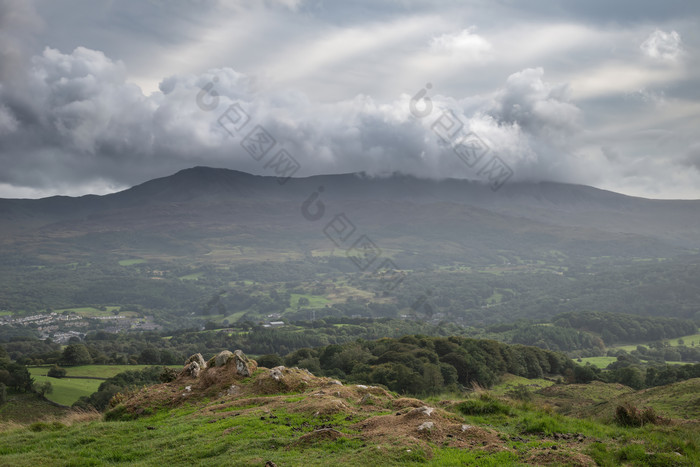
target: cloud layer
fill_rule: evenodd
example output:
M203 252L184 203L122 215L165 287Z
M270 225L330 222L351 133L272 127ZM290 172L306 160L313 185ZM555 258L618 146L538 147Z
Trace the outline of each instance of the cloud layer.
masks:
M230 135L216 120L235 102L251 116L251 125L259 124L301 165L296 175L361 171L377 174L397 171L431 177L479 178L474 168L467 166L433 130L436 119L449 110L513 170L515 179L585 183L637 195L700 198L696 129L700 121L700 96L693 84L700 76L696 49L700 36L690 25L700 14L680 7L675 16L641 3L657 21L636 13L614 29L600 10L567 4L557 13L521 11L505 4L402 2L377 2L341 7L332 2L272 1L251 8L247 3L191 2L172 7L159 3L126 2L101 6L76 0L68 3L85 7L86 28L58 37L75 20L51 2L1 1L0 6L0 187L0 196L36 196L111 191L195 165L226 167L262 174L269 172L240 145L245 134ZM433 104L433 113L420 119L410 113L410 101L422 88Z

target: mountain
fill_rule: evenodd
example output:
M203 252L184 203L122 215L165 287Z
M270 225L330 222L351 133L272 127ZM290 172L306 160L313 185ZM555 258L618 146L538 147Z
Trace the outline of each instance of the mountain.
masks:
M2 250L32 254L92 254L123 247L133 251L182 255L201 255L227 245L247 245L260 249L297 249L299 255L335 247L323 233L335 215L343 214L359 234L366 234L375 244L407 257L443 258L447 249L451 258L466 261L487 256L498 250L531 256L555 249L569 255L663 257L700 247L700 201L660 200L637 198L585 186L546 182L511 182L495 192L485 183L465 180L432 180L397 174L386 177L373 177L360 173L293 178L282 184L275 177L257 176L233 170L195 167L106 196L54 197L35 200L0 199L0 232ZM301 207L315 192L318 197L310 202L305 217ZM324 213L317 221L317 202L322 203ZM131 239L114 240L120 234Z

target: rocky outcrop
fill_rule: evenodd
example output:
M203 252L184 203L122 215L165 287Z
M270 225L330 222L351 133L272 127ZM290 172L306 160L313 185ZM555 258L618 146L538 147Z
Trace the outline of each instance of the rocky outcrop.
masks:
M217 367L221 367L226 365L230 359L232 359L234 355L233 353L227 350L225 350L217 354L214 358L214 366Z
M185 362L185 367L187 367L190 363L195 362L197 363L200 369L204 369L207 365L201 353L197 353L189 357Z
M253 372L257 369L257 364L255 361L251 360L240 350L235 350L233 354L233 359L235 363L237 373L242 376L247 377L251 376Z
M197 378L202 370L206 369L207 365L200 352L189 357L185 362L184 367L181 374L188 377Z
M253 360L249 359L241 350L230 351L224 350L206 362L200 353L192 355L187 360L181 374L187 377L198 378L204 370L211 369L222 368L231 365L235 368L235 374L239 376L246 377L250 377L257 368L257 363Z

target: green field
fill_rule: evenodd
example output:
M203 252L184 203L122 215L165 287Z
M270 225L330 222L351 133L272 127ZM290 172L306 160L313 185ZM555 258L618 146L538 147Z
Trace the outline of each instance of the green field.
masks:
M204 273L199 272L197 273L196 273L185 275L178 278L181 280L186 280L195 281L199 279L203 274Z
M331 301L322 296L307 294L298 294L292 293L290 300L291 307L288 309L296 309L297 307L299 298L303 297L309 300L309 305L304 305L303 308L321 308L327 304L331 303Z
M46 381L50 382L53 388L53 392L46 395L46 398L59 404L70 406L82 396L88 396L97 390L102 381L97 379L53 378L36 374L32 371L30 371L36 383L42 383Z
M700 333L689 335L676 338L668 339L664 339L664 342L666 342L673 347L681 345L678 342L680 338L683 342L682 346L683 345L688 346L700 346ZM649 347L650 342L645 342L643 343L631 344L613 347L608 350L624 350L628 352L635 350L640 345Z
M118 261L118 264L122 266L128 266L145 263L147 261L143 259L129 259L127 260L122 260Z
M500 382L491 388L490 392L496 395L503 395L519 386L526 386L530 391L534 391L551 386L555 383L549 380L540 378L538 379L530 379L510 374L507 374L502 377Z
M104 306L105 310L101 310L97 308L91 307L81 307L67 308L55 310L55 312L59 313L66 312L73 312L84 317L112 316L114 316L114 311L119 309L119 306Z
M46 396L51 401L64 405L71 405L83 396L88 396L97 390L103 380L125 371L133 371L140 370L154 365L82 365L84 366L66 367L67 373L67 378L52 378L45 375L50 367L46 366L38 367L30 367L29 370L31 375L38 384L47 381L51 383L54 391ZM101 378L99 379L83 379L74 377L82 377ZM172 368L181 368L177 365Z
M588 358L575 359L579 364L584 365L588 363L598 368L605 368L613 362L617 361L617 357L586 357Z

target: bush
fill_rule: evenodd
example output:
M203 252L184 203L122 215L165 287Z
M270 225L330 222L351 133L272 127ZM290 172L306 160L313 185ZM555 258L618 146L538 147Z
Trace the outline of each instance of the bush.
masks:
M654 409L650 407L640 410L636 407L630 404L623 405L619 405L616 409L614 418L615 422L622 426L629 427L638 427L643 426L646 424L664 424L668 423L668 420L661 417L656 414Z
M178 373L175 369L167 367L165 367L161 373L160 372L159 378L162 383L168 383L173 381L177 378L178 374Z
M104 413L104 417L105 421L126 421L134 419L133 415L129 413L124 405L119 404L113 408Z
M267 354L263 355L256 360L259 366L267 368L273 368L279 366L284 365L284 361L278 355L274 354Z
M506 396L516 400L527 402L531 401L533 397L531 392L524 384L519 384L512 389L506 392Z
M67 373L66 369L62 368L57 365L54 365L53 367L48 370L47 376L54 378L61 378L65 377Z
M459 404L456 407L463 415L476 415L501 414L510 415L512 412L512 408L505 403L486 393L485 393L474 399L470 399Z
M29 425L29 430L33 432L50 431L60 430L66 427L58 421L50 422L36 422Z

